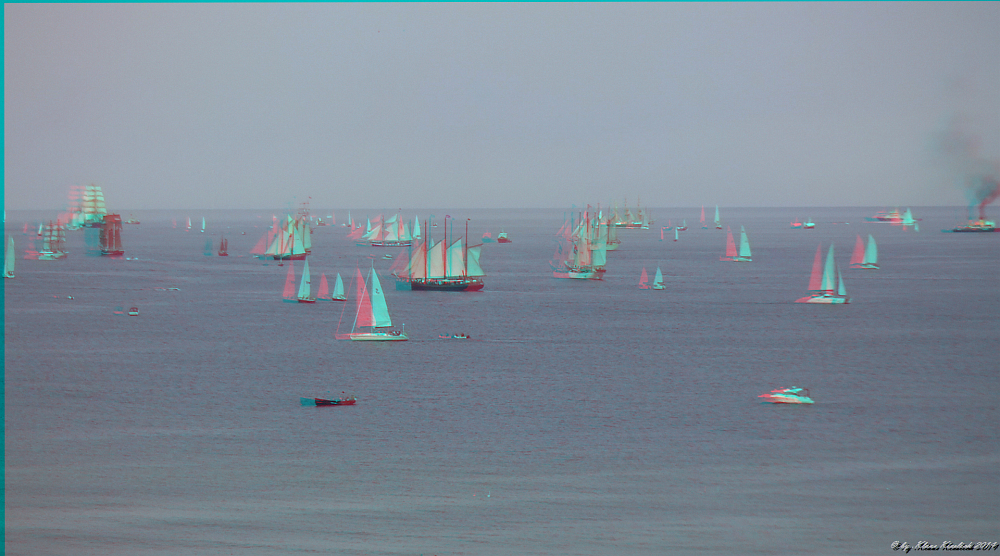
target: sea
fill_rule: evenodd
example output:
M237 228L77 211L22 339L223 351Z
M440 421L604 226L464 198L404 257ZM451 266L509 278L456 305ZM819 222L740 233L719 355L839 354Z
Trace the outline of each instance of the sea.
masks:
M353 325L355 301L299 304L281 300L290 267L297 288L302 262L279 264L249 254L281 211L124 211L124 257L92 256L94 229L67 232L69 257L58 261L31 260L39 224L58 214L8 210L4 228L17 247L16 278L4 282L5 553L12 556L337 555L882 555L927 544L1000 542L1000 233L941 233L965 221L965 207L912 207L919 229L865 221L884 207L720 208L723 230L700 227L700 208L652 208L650 230L621 229L603 281L554 279L550 263L559 253L558 232L580 209L419 209L400 212L436 239L509 232L512 244L485 243L480 261L487 274L482 292L398 291L388 269L403 248L359 247L346 234L347 209L312 211L335 225L312 227L311 284L377 271L393 322L410 336L407 342L354 342L335 339ZM793 303L806 294L816 250L832 246L851 302L843 306ZM752 263L723 262L727 229L744 227L752 248ZM878 241L880 270L847 268L858 236ZM808 387L813 405L762 404L760 394L788 386ZM304 407L301 397L335 397L355 393L356 406ZM658 267L664 275L664 291L638 287L644 268L651 280ZM352 209L354 220L373 219L384 211ZM791 229L791 221L814 220L815 230ZM214 255L222 236L229 241L229 257ZM664 226L689 225L676 242ZM463 332L470 340L440 339Z

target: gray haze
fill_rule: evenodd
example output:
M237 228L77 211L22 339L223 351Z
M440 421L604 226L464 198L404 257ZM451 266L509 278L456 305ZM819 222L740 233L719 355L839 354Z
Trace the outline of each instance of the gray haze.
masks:
M646 206L963 205L966 196L933 154L934 137L959 117L985 161L1000 160L1000 3L668 3L628 4L352 4L5 4L5 207L9 209L63 209L70 185L102 185L110 209L283 207L310 197L315 207L563 207L640 197Z

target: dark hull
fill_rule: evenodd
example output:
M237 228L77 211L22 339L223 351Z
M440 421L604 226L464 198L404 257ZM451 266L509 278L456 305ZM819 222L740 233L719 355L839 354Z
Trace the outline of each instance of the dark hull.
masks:
M284 255L272 255L272 259L277 260L303 260L307 257L308 253L300 253L302 254Z
M356 399L347 399L343 400L337 399L332 399L312 398L312 400L316 406L326 406L349 405L356 405ZM304 398L302 403L305 403L306 398Z
M437 291L478 291L484 289L484 282L481 280L456 279L452 280L409 281L410 290Z

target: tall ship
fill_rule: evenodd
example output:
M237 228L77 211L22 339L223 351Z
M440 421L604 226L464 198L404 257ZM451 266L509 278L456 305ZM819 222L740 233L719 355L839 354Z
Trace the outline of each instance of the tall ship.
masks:
M599 234L595 236L589 213L584 212L579 223L570 235L569 239L564 241L559 247L552 265L554 278L602 280L605 270L607 249L606 236Z
M380 216L376 222L361 238L364 242L363 245L369 245L373 247L397 247L412 246L413 238L408 224L402 220L398 214L397 214L385 220ZM416 234L419 235L419 229Z
M99 238L101 254L111 256L119 256L124 254L121 240L122 222L120 215L116 214L109 214L104 216L103 223L100 232Z
M279 226L276 221L269 235L270 243L263 253L263 258L271 258L275 260L303 260L311 251L311 231L310 226L306 218L300 216L296 217L289 215Z
M428 239L417 243L406 259L395 265L393 274L397 280L397 287L401 289L443 291L478 291L484 288L484 278L486 274L480 264L482 243L470 247L465 240L468 236L468 222L466 222L466 238L459 238L449 245L446 225L444 239L434 243L428 231ZM425 229L430 229L425 222Z
M68 227L73 230L86 227L97 228L102 227L107 211L104 196L101 187L93 184L84 187L74 186L71 190L71 201L75 202L70 208Z
M44 230L41 248L38 253L38 260L57 260L66 257L67 253L65 249L65 229L58 221L55 223L49 221Z
M648 216L648 211L645 210L637 203L635 214L627 207L627 199L624 204L624 214L620 213L616 205L612 205L612 213L609 219L610 226L632 229L649 229L651 222Z

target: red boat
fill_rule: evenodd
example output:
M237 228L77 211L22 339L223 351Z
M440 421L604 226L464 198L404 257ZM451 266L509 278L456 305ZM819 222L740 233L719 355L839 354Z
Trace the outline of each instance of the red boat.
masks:
M314 398L301 398L301 404L307 406L311 405L318 406L355 405L356 404L357 398L353 395L347 395L343 398L334 399Z

